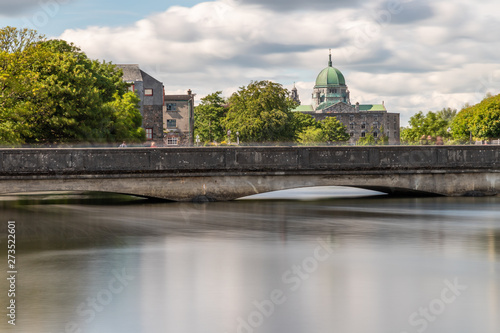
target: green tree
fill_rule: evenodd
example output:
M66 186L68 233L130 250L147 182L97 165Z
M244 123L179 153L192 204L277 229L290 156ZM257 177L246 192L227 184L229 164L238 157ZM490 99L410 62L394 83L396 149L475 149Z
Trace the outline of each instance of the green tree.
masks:
M112 64L90 60L79 48L62 40L45 40L36 37L36 32L30 31L16 32L10 28L0 30L12 38L3 38L3 43L12 43L11 48L3 44L0 56L0 114L0 140L5 143L50 143L73 142L109 142L125 139L131 141L144 140L144 132L138 128L142 121L138 108L137 100L127 93L127 86L122 79L122 73ZM127 121L123 117L132 117ZM19 42L16 38L25 40Z
M297 141L302 144L307 145L323 143L325 142L324 133L322 129L317 127L309 127L304 130L298 134L298 139Z
M201 103L194 109L194 117L195 121L194 126L195 136L199 134L201 142L215 141L222 142L226 136L226 132L223 125L227 112L225 105L227 103L221 95L222 91L217 91L201 99Z
M228 99L229 107L226 119L224 124L226 129L231 130L233 135L238 131L240 134L240 139L247 142L286 141L291 141L295 140L294 117L291 111L298 104L290 98L288 90L284 88L280 84L269 81L259 81L257 82L252 82L246 87L242 87Z
M324 136L324 140L328 142L338 142L345 141L349 140L350 136L347 132L346 128L342 123L338 121L336 117L328 117L321 121L321 128L323 132Z
M321 128L321 123L317 121L313 116L309 114L305 114L301 112L293 112L293 120L292 118L293 125L293 129L295 133L296 139L301 143L300 137L302 133L311 129L317 129Z
M425 116L422 111L421 111L410 118L409 127L401 128L401 141L408 143L418 143L423 136L429 136L435 137L440 136L444 138L451 138L451 133L448 131L456 114L456 111L449 108L436 112L429 111Z
M496 138L500 138L500 95L487 97L477 104L473 106L466 107L459 112L452 123L452 131L454 138L464 141L468 140L471 136L480 140Z

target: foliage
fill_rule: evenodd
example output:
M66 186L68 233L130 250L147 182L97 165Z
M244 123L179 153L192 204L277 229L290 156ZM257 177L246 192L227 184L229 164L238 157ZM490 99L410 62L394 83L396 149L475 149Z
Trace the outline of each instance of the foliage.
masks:
M471 134L475 138L480 140L496 138L500 138L500 95L487 97L480 102L480 103L473 106L466 107L459 112L452 123L452 132L455 138L463 141L468 140Z
M324 136L324 140L328 142L334 142L347 141L350 137L346 130L346 128L343 124L338 121L336 117L328 117L321 121L321 127Z
M335 118L337 117L328 117L323 120L320 123L313 119L315 123L313 123L308 127L304 130L298 134L298 142L304 144L323 143L330 142L328 143L346 141L350 139L349 135L346 131L346 127Z
M299 142L303 142L300 139L302 133L309 130L310 129L319 129L321 126L320 122L316 121L316 120L312 115L299 112L293 112L293 119L292 119L294 131L296 136L296 138Z
M241 141L250 142L283 141L293 141L296 137L294 129L294 116L291 110L296 107L297 103L289 97L289 92L280 84L269 81L260 81L256 82L251 82L247 87L242 87L228 99L229 109L224 124L226 129L231 130L233 136L238 130Z
M9 27L1 30L0 35L5 36L2 40L2 50L0 54L0 132L0 142L14 144L31 143L94 142L109 142L121 140L135 141L144 140L144 131L139 129L142 120L138 108L138 98L127 93L126 85L122 79L122 73L112 64L90 60L78 47L61 40L44 40L33 31L20 31Z
M421 137L425 136L425 137L429 136L435 137L440 136L444 138L451 138L451 134L448 129L449 129L457 111L449 108L436 112L429 111L425 116L422 111L421 111L410 118L409 127L401 128L401 141L407 143L416 143L420 141Z
M194 111L194 119L195 121L194 126L195 136L199 134L200 141L205 142L220 141L226 138L226 132L223 126L223 120L227 114L227 110L225 106L226 102L223 97L221 97L222 92L220 90L201 99L201 104L196 107Z
M309 127L304 130L298 134L298 142L302 144L308 145L313 144L317 144L325 142L324 137L324 133L322 129L317 127Z

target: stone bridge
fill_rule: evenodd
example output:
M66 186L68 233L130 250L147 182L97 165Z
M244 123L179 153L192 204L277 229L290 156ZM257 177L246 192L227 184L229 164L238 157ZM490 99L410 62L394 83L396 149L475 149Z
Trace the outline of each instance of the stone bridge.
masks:
M0 149L0 194L45 191L94 191L119 193L181 201L209 201L230 200L254 194L286 189L314 186L347 186L380 191L395 195L424 195L469 196L496 195L500 192L500 146L422 146L330 147L256 147L170 148L95 148L61 149Z

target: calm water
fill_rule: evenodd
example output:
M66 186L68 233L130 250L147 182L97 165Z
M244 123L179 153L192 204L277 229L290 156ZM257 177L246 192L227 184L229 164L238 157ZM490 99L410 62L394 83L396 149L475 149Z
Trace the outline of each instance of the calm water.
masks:
M305 200L250 200L202 204L104 201L61 199L40 200L12 198L0 202L1 258L6 276L7 220L15 220L17 241L16 326L7 325L8 285L5 278L1 284L3 309L0 331L58 333L66 332L99 333L111 332L130 333L178 332L183 333L304 333L357 332L396 333L430 332L443 333L500 332L500 198L365 198L325 199L329 194L325 190L310 189L283 196Z

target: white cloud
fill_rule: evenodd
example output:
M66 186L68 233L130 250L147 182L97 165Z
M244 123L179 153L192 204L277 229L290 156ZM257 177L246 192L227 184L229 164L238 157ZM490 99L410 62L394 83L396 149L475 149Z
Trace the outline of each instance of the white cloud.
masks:
M373 15L389 8L387 2L380 1L370 7L325 8L321 11L279 11L265 6L247 5L231 0L220 0L198 4L191 8L177 6L143 19L131 25L116 28L104 27L91 27L81 30L67 30L59 37L79 45L91 57L121 63L138 63L147 72L164 82L167 92L186 91L189 87L201 97L221 89L227 95L253 80L271 79L291 88L295 82L303 102L308 104L316 75L327 65L328 48L332 48L335 66L344 73L351 92L352 102L379 103L383 100L390 111L402 113L403 124L414 112L440 109L444 107L460 108L465 102L476 103L488 91L500 94L500 68L497 52L500 47L500 39L495 32L500 28L500 20L491 14L500 4L486 0L484 8L464 0L452 4L443 0L424 2L420 8L416 2L404 1L402 8L419 8L413 13L395 13L388 17ZM249 0L248 3L259 4L260 1Z

